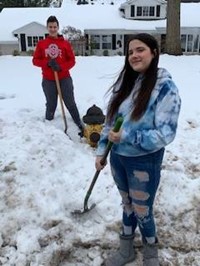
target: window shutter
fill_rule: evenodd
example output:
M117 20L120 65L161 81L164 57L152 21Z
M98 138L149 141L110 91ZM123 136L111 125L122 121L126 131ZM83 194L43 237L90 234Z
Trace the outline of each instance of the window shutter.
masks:
M86 50L89 50L89 35L87 34L85 34L86 44Z
M156 17L160 17L160 5L157 5L156 8Z
M112 34L112 50L116 50L116 34Z
M133 5L131 5L131 17L135 17L135 6Z
M20 34L21 45L21 49L22 53L24 51L26 51L26 38L25 34Z

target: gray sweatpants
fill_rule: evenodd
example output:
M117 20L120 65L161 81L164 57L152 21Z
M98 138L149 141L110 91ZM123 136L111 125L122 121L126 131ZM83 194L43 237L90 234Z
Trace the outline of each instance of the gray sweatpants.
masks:
M81 121L79 113L75 102L74 93L74 89L72 79L73 78L70 77L60 80L60 84L62 96L64 103L70 114L75 123L78 127L81 125ZM56 111L58 94L55 81L43 79L42 81L42 85L43 89L46 99L46 119L51 120L53 119L55 111Z

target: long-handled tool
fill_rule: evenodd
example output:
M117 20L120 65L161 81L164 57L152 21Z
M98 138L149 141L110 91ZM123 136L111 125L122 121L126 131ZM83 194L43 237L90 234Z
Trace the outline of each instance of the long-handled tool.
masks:
M84 208L81 212L81 210L76 210L72 212L73 215L82 214L83 214L89 211L95 207L96 205L95 203L90 206L92 207L88 208L88 201L91 194L94 186L101 171L102 170L97 170L93 178L89 188L84 199ZM109 141L107 145L106 149L102 158L100 162L103 166L105 164L107 157L112 147L113 143L114 142ZM115 123L115 125L113 131L118 132L123 122L123 118L122 117L118 117Z
M54 75L57 89L59 97L61 107L62 115L64 123L65 128L64 131L66 135L67 133L67 127L68 129L66 117L64 109L63 100L61 89L58 77L58 75L57 71L54 71Z

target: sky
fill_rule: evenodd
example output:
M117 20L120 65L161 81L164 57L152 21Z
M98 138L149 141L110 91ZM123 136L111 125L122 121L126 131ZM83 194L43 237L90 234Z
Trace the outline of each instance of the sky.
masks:
M48 122L44 120L45 100L41 86L41 69L33 66L30 57L0 56L1 77L0 90L0 208L1 215L0 232L0 261L2 266L59 266L100 266L105 258L118 247L118 234L120 230L122 209L121 200L111 175L109 164L101 171L88 202L89 208L94 202L97 206L89 212L81 216L73 216L72 211L77 210L83 210L83 201L90 184L95 173L95 150L88 145L84 139L80 140L77 135L78 131L66 109L69 137L63 133L64 127L59 102L54 121ZM167 146L163 163L161 180L155 203L155 215L158 229L160 262L162 266L199 266L200 258L200 153L200 107L199 102L200 56L177 56L161 55L159 66L167 69L171 74L178 88L182 101L182 105L176 138L173 143ZM95 104L105 112L108 99L107 91L116 78L124 63L124 56L104 57L89 56L91 57L76 57L76 65L71 71L74 84L76 102L82 118L86 114L88 108ZM134 265L140 266L142 262L141 251L141 238L137 229L135 240L137 258Z

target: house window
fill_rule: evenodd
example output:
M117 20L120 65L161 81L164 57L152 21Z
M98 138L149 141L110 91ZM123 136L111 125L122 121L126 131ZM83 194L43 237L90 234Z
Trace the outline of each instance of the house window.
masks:
M112 35L102 35L102 49L111 49L112 45Z
M181 47L183 52L194 52L195 50L198 51L198 40L199 40L198 36L196 36L196 40L193 35L189 34L188 35L184 34L182 35L181 36Z
M138 6L137 9L137 16L142 16L142 7Z
M153 6L138 6L137 9L137 16L150 17L154 17L155 15L155 7Z
M149 12L148 14L149 8L150 7L144 6L142 9L142 15L144 16L148 16Z
M94 49L100 49L100 35L91 35L91 48Z
M155 7L154 6L150 6L149 12L149 16L154 16L155 12Z
M33 46L35 47L37 44L39 40L38 36L33 36Z
M194 52L199 52L200 46L199 39L199 35L196 35L194 39Z
M186 35L181 35L181 46L182 52L185 52L186 50Z
M28 47L35 47L37 45L38 41L44 39L44 37L42 36L28 36L27 39L28 43Z
M187 52L192 52L193 50L193 35L189 34L188 36L187 47Z
M27 38L28 42L28 47L32 47L33 46L32 43L32 37L28 36Z

